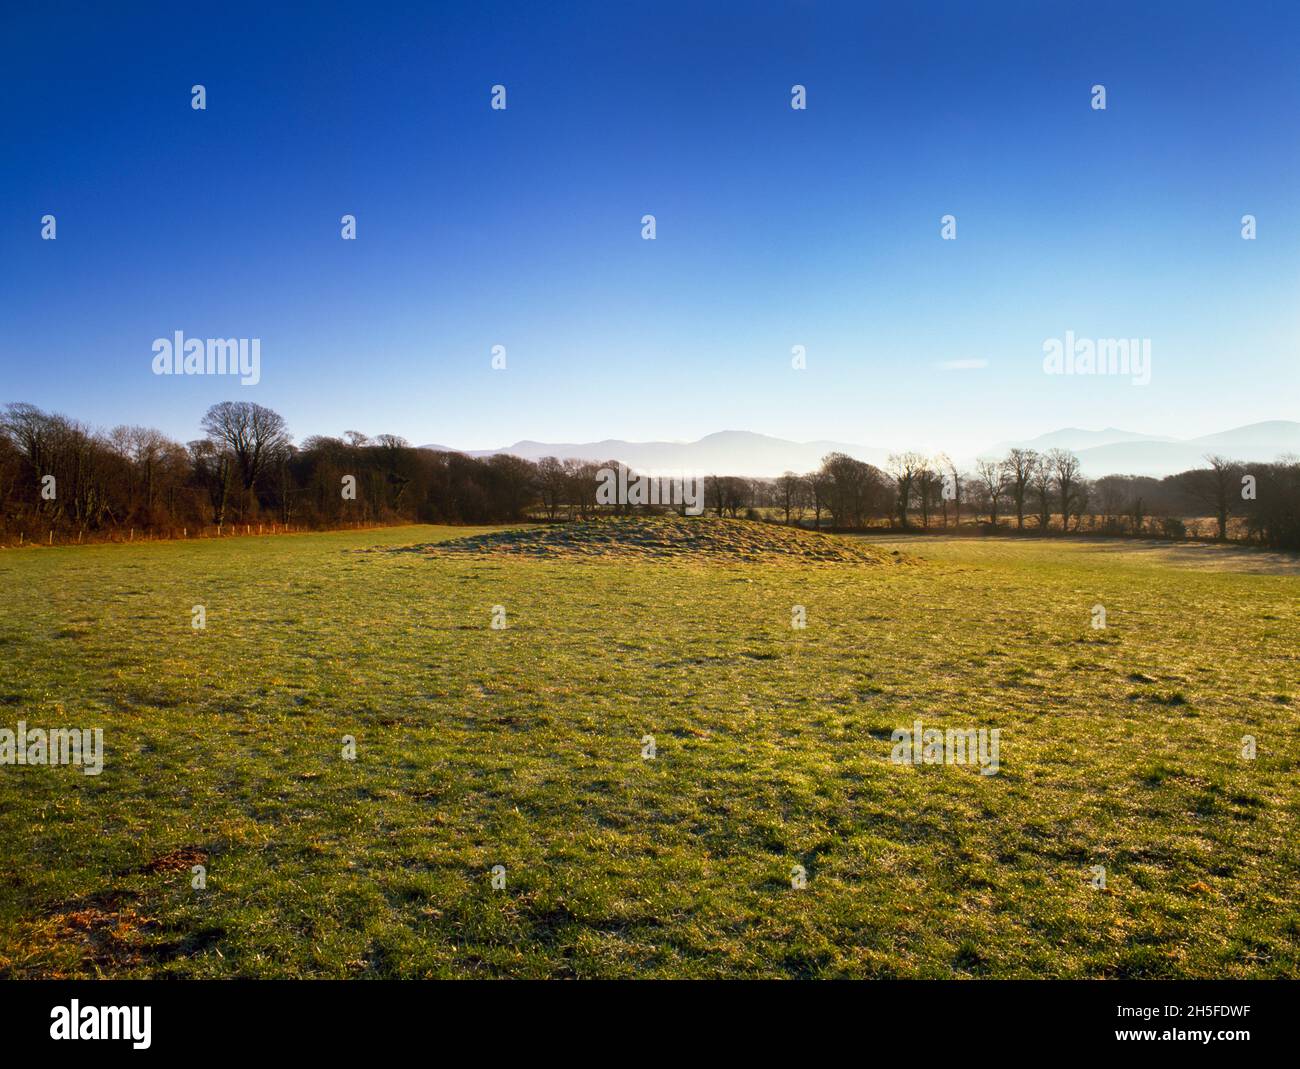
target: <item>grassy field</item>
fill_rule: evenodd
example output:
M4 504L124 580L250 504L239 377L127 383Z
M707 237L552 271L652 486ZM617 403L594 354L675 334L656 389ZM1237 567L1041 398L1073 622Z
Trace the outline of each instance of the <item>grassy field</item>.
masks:
M0 976L458 976L601 977L1300 976L1300 576L1285 560L1068 541L899 539L859 558L812 563L760 552L737 562L667 549L657 556L476 554L415 547L481 532L414 527L272 538L0 552L0 725L104 727L106 763L99 777L72 768L0 767ZM928 726L1001 729L1001 770L891 763L891 731L919 719ZM192 865L206 867L206 888L191 887ZM1244 735L1257 738L1257 758L1242 758ZM805 606L807 628L791 627L793 606ZM191 608L202 604L207 628L193 630ZM1095 604L1105 606L1107 628L1091 627ZM345 735L355 736L356 760L342 758Z

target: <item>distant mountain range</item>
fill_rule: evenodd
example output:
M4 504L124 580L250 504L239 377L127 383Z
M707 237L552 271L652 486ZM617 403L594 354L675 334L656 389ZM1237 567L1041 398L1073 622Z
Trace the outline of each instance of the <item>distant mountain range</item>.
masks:
M892 450L831 441L796 442L746 431L724 431L708 435L695 442L632 442L614 439L584 443L545 443L527 440L497 450L469 451L469 456L489 456L500 452L534 460L549 456L589 461L621 461L629 467L648 474L697 473L768 477L788 471L805 472L817 468L826 454L839 451L880 466Z
M1022 442L1004 443L990 450L992 455L1002 455L1011 444L1042 450L1058 447L1072 450L1078 457L1085 474L1091 477L1112 474L1163 476L1203 465L1206 454L1218 454L1234 460L1253 461L1272 461L1285 454L1300 455L1300 422L1277 420L1252 424L1213 434L1187 439L1147 435L1110 428L1098 432L1068 428Z
M832 441L797 442L746 431L721 431L692 442L635 442L613 439L583 443L548 443L526 440L496 450L462 451L477 458L502 453L535 460L548 456L589 461L618 461L648 474L690 472L761 477L777 476L787 470L806 472L817 468L826 454L839 451L881 467L895 449ZM1043 451L1057 447L1072 450L1079 458L1085 474L1092 477L1108 474L1166 475L1201 465L1206 454L1215 452L1237 460L1270 461L1284 454L1300 454L1300 422L1276 420L1247 425L1215 434L1188 439L1177 439L1109 428L1095 431L1067 427L1029 440L1000 442L977 455L1002 457L1013 445ZM977 457L954 457L961 466L971 466ZM427 445L430 450L455 451L440 445Z

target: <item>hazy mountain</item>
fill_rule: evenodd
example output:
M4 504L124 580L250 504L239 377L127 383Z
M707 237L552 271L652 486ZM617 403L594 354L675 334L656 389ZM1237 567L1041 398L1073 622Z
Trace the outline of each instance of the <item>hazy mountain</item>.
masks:
M598 461L617 460L641 472L666 474L681 473L726 474L754 477L772 477L789 470L804 472L817 468L826 454L839 451L877 465L883 465L890 450L831 441L796 442L746 431L724 431L708 435L696 442L632 442L614 439L585 443L547 443L525 440L500 449L468 452L472 456L488 456L497 453L507 453L533 460L548 456Z
M1191 441L1218 449L1221 443L1225 449L1247 449L1257 447L1267 449L1275 448L1281 443L1285 451L1295 452L1300 450L1300 423L1294 421L1274 420L1247 425L1217 434L1206 435Z
M1252 424L1213 434L1187 439L1148 435L1111 428L1095 431L1067 428L1024 441L1000 443L981 455L1000 456L1012 445L1044 451L1053 448L1071 449L1078 456L1085 474L1092 477L1108 474L1126 474L1162 476L1204 465L1205 454L1220 454L1230 459L1248 461L1270 461L1285 453L1300 453L1300 422L1275 420Z
M500 449L468 452L472 457L507 453L533 460L547 456L599 461L617 460L637 470L652 474L695 473L771 477L788 470L804 473L817 468L826 454L839 451L883 468L892 449L831 441L797 442L746 431L722 431L693 442L635 442L613 439L584 443L547 443L525 440ZM1241 461L1270 461L1285 453L1300 454L1300 422L1275 420L1248 425L1223 432L1182 440L1111 428L1095 431L1069 427L1026 440L1000 443L980 452L979 456L1001 456L1013 445L1044 451L1053 448L1071 449L1079 458L1085 474L1092 477L1108 474L1166 475L1202 465L1206 453L1216 453ZM973 466L974 457L956 458L963 467ZM425 447L445 451L445 446Z
M1109 444L1076 451L1085 474L1095 476L1112 473L1162 476L1204 465L1206 454L1219 454L1233 460L1252 461L1272 461L1284 454L1300 454L1300 421L1267 421L1185 440L1148 440Z
M1054 448L1061 448L1076 451L1120 443L1143 441L1175 441L1171 438L1149 435L1113 428L1096 431L1074 428L1065 428L1030 439L1002 442L990 448L987 454L981 455L1002 456L1012 447L1031 448L1041 452Z

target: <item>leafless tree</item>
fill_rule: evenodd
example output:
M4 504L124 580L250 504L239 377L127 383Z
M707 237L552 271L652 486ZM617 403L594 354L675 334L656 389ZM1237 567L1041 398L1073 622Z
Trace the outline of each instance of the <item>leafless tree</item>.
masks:
M233 458L229 449L209 439L199 439L189 443L188 447L195 475L206 492L210 508L211 522L220 525L225 523L232 483Z
M916 489L916 500L920 510L923 528L928 528L933 506L940 498L942 479L940 469L930 460L926 458L917 474L915 483Z
M1047 457L1040 455L1034 463L1030 478L1030 484L1037 506L1038 530L1044 533L1049 528L1052 511L1051 497L1053 486L1053 468Z
M1184 490L1203 506L1212 510L1217 522L1217 539L1226 540L1228 520L1236 503L1240 501L1241 466L1220 455L1211 454L1203 457L1210 468L1192 470L1178 475L1178 481Z
M804 476L804 481L809 502L814 512L814 529L819 531L822 512L827 509L830 494L831 482L830 478L822 469Z
M1068 450L1057 448L1048 453L1057 490L1061 513L1063 530L1068 530L1070 517L1074 507L1073 497L1080 474L1080 464L1078 458Z
M1109 475L1097 479L1094 484L1095 494L1105 525L1113 530L1118 528L1118 522L1127 500L1127 494L1129 487L1129 479L1124 476Z
M932 465L940 481L939 496L944 528L949 525L949 510L951 505L955 525L959 527L961 522L961 507L963 487L965 477L946 453L939 453L933 458Z
M926 467L926 457L913 451L899 454L891 454L887 460L887 472L894 481L896 494L895 511L901 527L908 528L908 511L912 502L918 477Z
M1012 447L1003 463L1007 476L1007 489L1012 501L1015 511L1018 529L1023 529L1026 500L1028 492L1039 458L1036 450Z
M290 439L284 420L277 412L252 402L227 402L214 404L204 416L201 426L211 441L227 446L233 455L244 494L251 494L259 477L278 451L288 446Z
M793 512L800 508L803 488L802 477L788 470L776 480L776 499L779 507L783 510L785 523L789 526Z
M996 528L999 502L1006 491L1007 479L1005 468L1001 462L991 459L982 459L977 462L976 473L978 481L985 498L985 503L988 509L991 525Z
M568 459L564 462L566 471L569 500L571 511L570 519L575 511L579 517L584 518L596 512L596 495L599 482L599 474L603 467L616 468L616 462L581 461Z
M1087 512L1094 488L1092 483L1084 478L1079 478L1076 482L1072 494L1072 509L1075 519L1075 531L1082 530L1084 516Z
M831 453L824 458L820 472L825 479L825 503L833 515L836 526L844 528L860 528L866 526L869 517L886 499L886 483L883 474L873 466L843 453Z
M564 464L557 457L543 457L537 463L537 483L543 505L549 519L556 519L565 497L567 475Z

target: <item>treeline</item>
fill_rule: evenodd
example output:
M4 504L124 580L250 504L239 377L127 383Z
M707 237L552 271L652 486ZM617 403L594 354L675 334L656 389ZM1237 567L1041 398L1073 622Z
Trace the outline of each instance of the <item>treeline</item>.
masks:
M979 459L973 471L960 470L947 456L929 457L913 452L890 455L884 470L843 454L830 454L815 473L787 473L775 480L711 479L707 496L714 510L732 515L774 510L786 521L846 529L885 525L906 529L955 526L973 520L992 530L1007 527L1031 533L1074 532L1178 538L1197 536L1248 541L1279 548L1300 549L1300 459L1246 464L1215 455L1206 456L1206 466L1162 478L1111 474L1094 480L1083 477L1078 459L1071 451L1013 448L1002 458ZM1187 520L1201 516L1207 520L1204 530Z
M22 531L44 538L46 531L93 533L131 528L144 532L268 522L304 527L329 527L358 522L491 523L521 519L539 500L538 466L513 456L498 456L480 460L458 454L418 449L391 434L372 439L352 431L339 438L317 436L295 445L280 414L250 402L224 402L209 409L201 423L203 436L183 445L150 428L120 427L102 433L72 419L24 404L8 404L0 414L0 522L7 536Z
M224 402L211 407L201 421L202 436L183 445L150 428L123 426L104 432L24 403L8 404L0 413L0 528L6 537L131 530L167 534L182 529L270 522L301 527L329 527L358 522L486 523L586 517L607 509L596 502L600 470L617 464L548 458L533 462L505 454L482 459L413 447L400 437L347 432L341 438L316 436L295 445L280 414L252 402ZM816 472L763 479L711 476L704 481L704 505L718 514L842 529L960 527L963 523L1041 533L1072 531L1117 534L1234 538L1277 547L1300 549L1300 461L1246 465L1213 455L1204 467L1161 479L1130 476L1082 477L1078 459L1069 451L1013 449L1003 458L978 461L974 471L959 470L946 456L892 455L883 469L842 454L829 454ZM1188 529L1190 517L1208 517L1208 530Z

